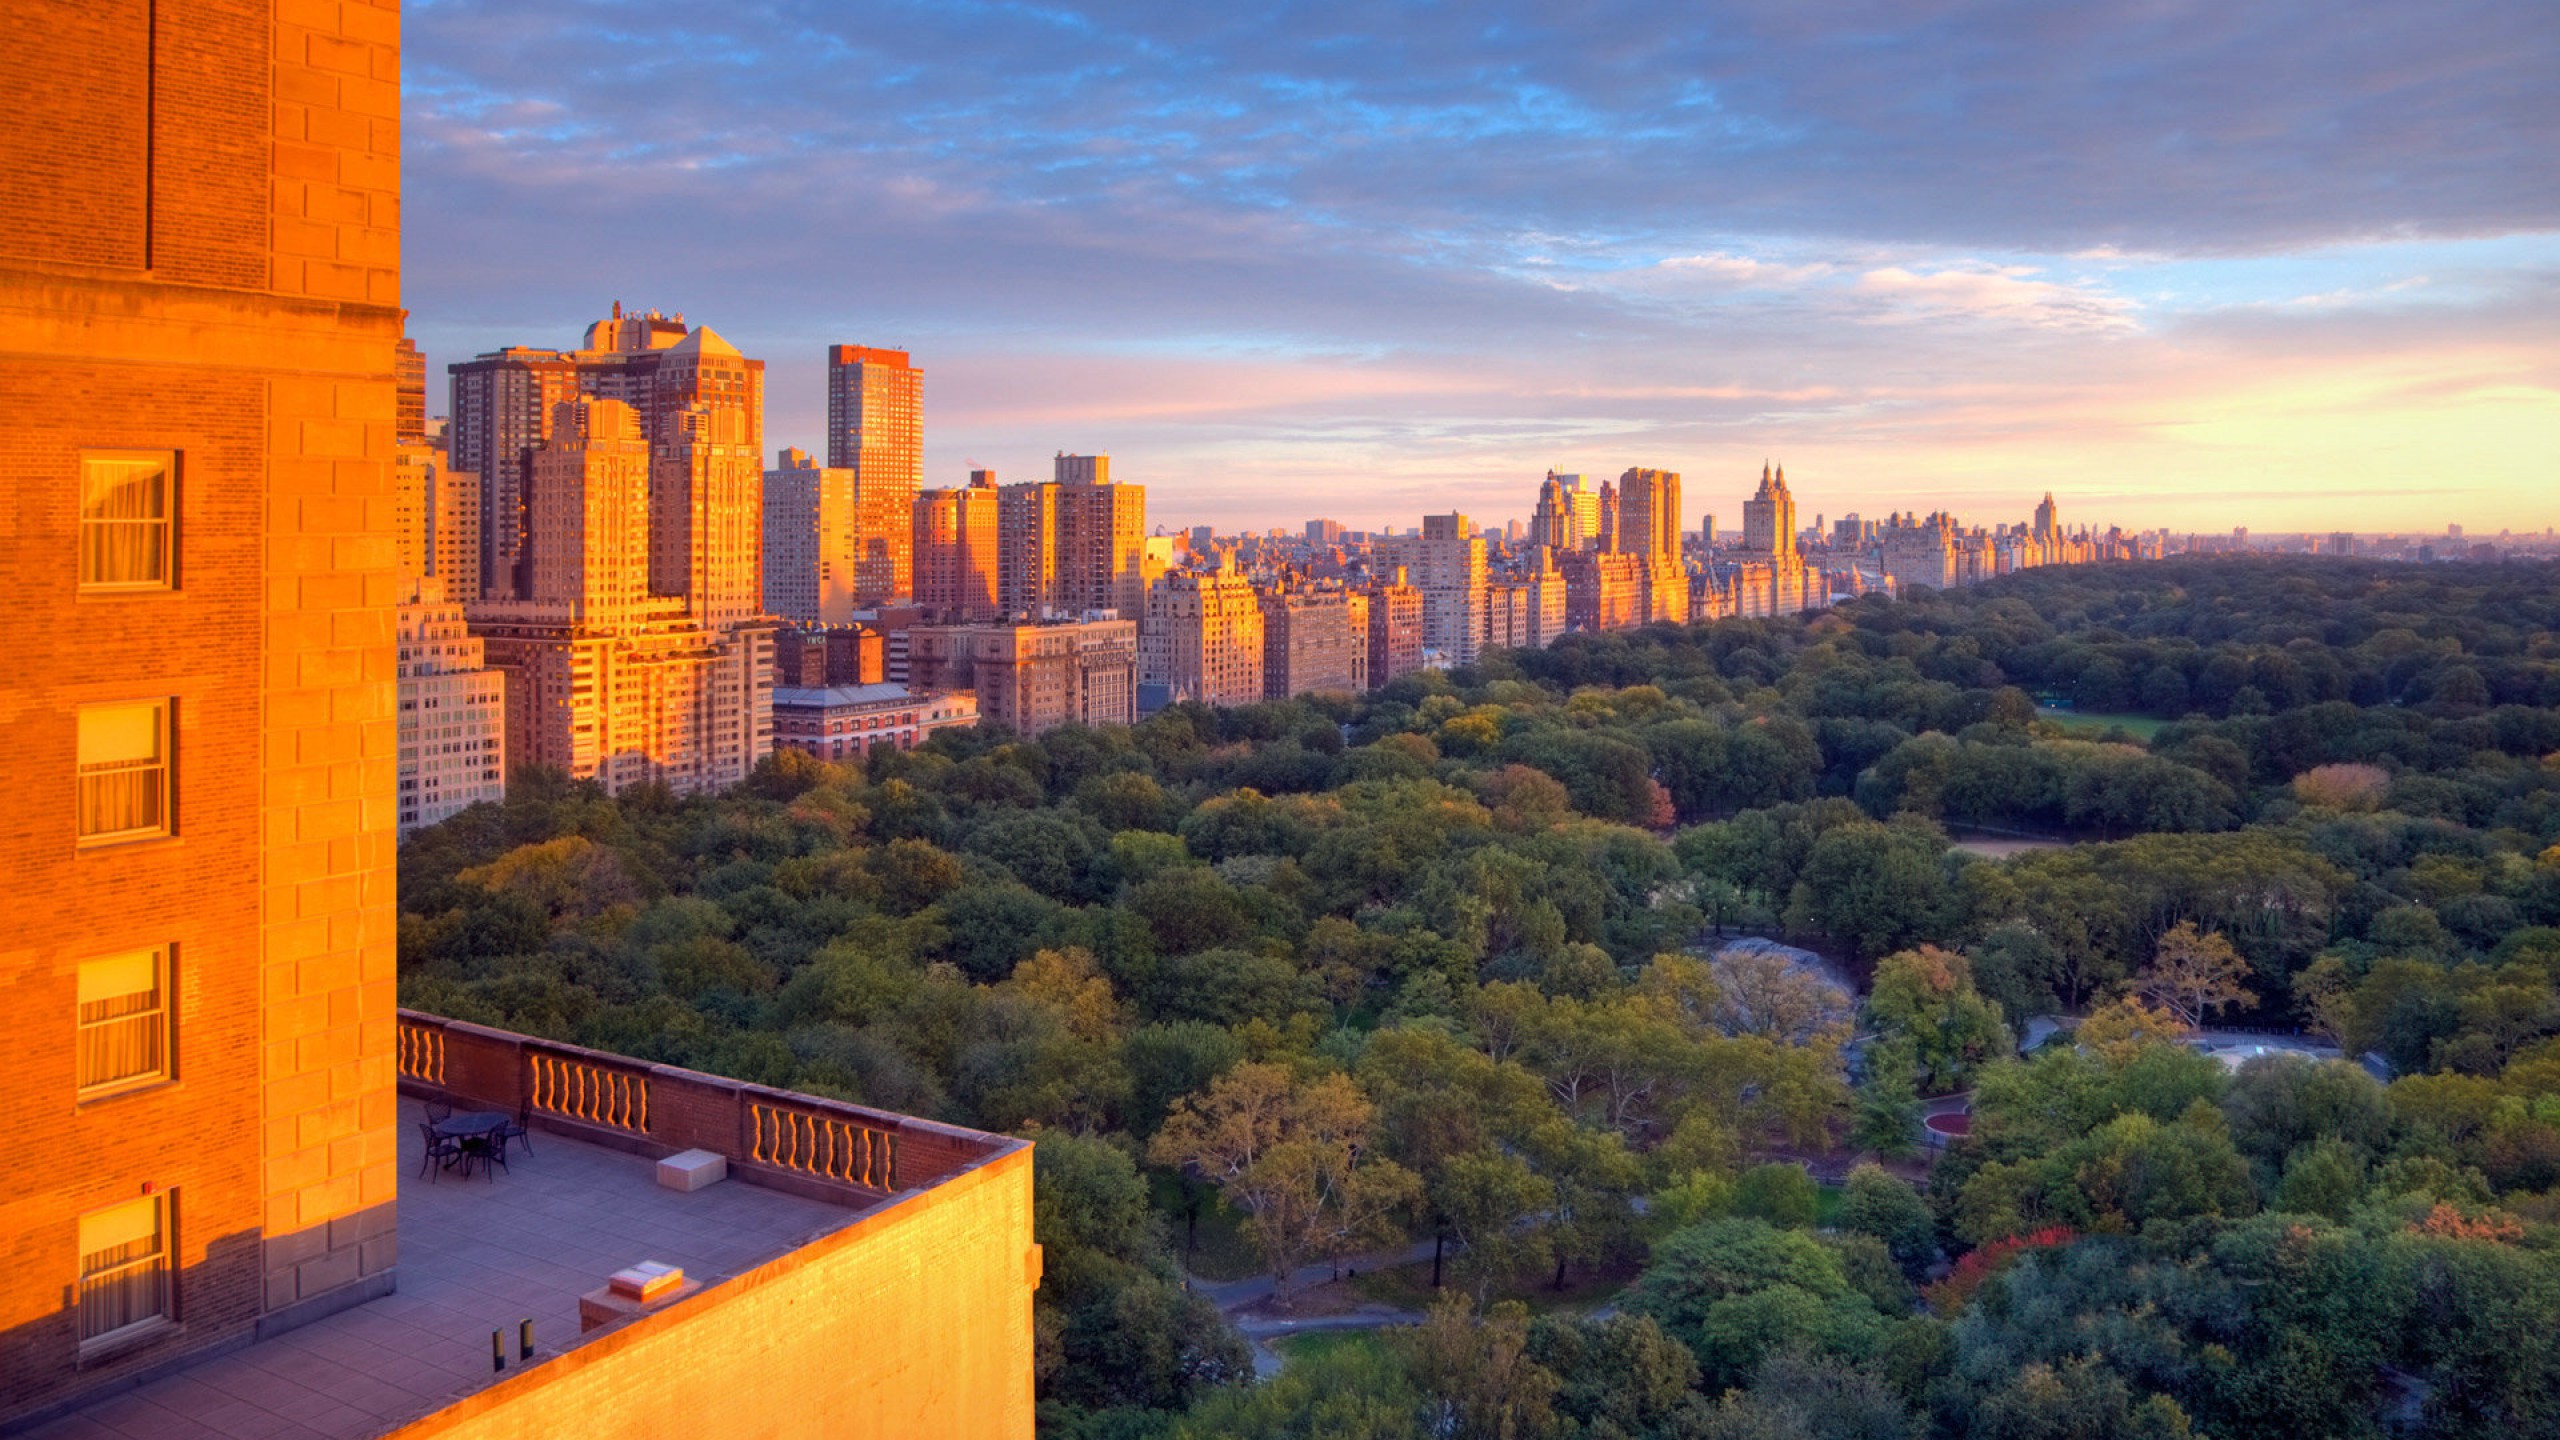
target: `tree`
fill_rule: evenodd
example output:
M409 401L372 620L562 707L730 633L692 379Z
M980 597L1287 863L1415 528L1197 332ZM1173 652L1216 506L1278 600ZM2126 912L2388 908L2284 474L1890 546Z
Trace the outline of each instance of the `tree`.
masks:
M2010 1052L2011 1042L1998 1008L1975 990L1967 957L1930 944L1889 955L1878 963L1868 1004L1869 1016L1889 1033L1904 1039L1935 1092L1958 1090L1977 1067Z
M1782 1227L1800 1228L1812 1225L1818 1210L1818 1186L1801 1164L1774 1162L1747 1169L1737 1180L1734 1207L1737 1214L1757 1218Z
M1556 1375L1528 1354L1529 1322L1525 1307L1516 1301L1502 1302L1479 1314L1466 1299L1452 1293L1436 1303L1421 1324L1394 1336L1394 1348L1429 1405L1428 1432L1452 1440L1536 1440L1559 1433L1553 1400L1561 1384Z
M1373 1105L1349 1077L1336 1073L1301 1082L1282 1065L1248 1061L1219 1076L1206 1092L1179 1100L1148 1149L1152 1162L1191 1169L1217 1185L1227 1202L1248 1216L1247 1225L1275 1280L1275 1299L1285 1304L1296 1271L1310 1259L1338 1257L1393 1237L1393 1211L1418 1196L1419 1182L1410 1171L1370 1152Z
M1865 1074L1858 1087L1851 1145L1892 1159L1914 1154L1923 1114L1913 1077L1914 1067L1908 1042L1882 1041L1870 1047L1865 1057Z
M2181 921L2160 937L2152 963L2138 980L2138 993L2165 1008L2189 1029L2201 1028L2213 1011L2251 1000L2252 994L2243 982L2250 972L2246 963L2222 934L2200 930L2192 921Z
M1926 1202L1907 1184L1877 1165L1861 1163L1847 1175L1839 1221L1842 1228L1882 1239L1907 1276L1916 1280L1925 1272L1937 1249L1936 1226Z

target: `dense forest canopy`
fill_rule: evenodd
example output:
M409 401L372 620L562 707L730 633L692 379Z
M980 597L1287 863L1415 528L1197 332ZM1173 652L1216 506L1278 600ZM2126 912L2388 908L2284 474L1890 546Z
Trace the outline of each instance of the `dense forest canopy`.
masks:
M517 776L509 797L413 837L400 853L403 1003L439 1013L1000 1131L1037 1135L1042 1424L1060 1435L1708 1436L2560 1434L2560 568L2199 559L2029 571L1966 592L1861 601L1817 616L1585 636L1349 697L1166 712L1126 731L962 732L841 767L783 753L716 800ZM1204 1206L1234 1217L1286 1295L1298 1268L1433 1241L1445 1300L1382 1340L1301 1356L1258 1385L1244 1344L1181 1267ZM2350 1058L2270 1056L2232 1070L2186 1043L2199 1022L2297 1032ZM1972 1128L1913 1182L1923 1096L1970 1090ZM1819 977L1725 938L1777 936L1827 955L1866 992L1854 1016ZM1616 1292L1602 1314L1534 1303L1580 1276ZM2063 842L1992 859L1951 831Z

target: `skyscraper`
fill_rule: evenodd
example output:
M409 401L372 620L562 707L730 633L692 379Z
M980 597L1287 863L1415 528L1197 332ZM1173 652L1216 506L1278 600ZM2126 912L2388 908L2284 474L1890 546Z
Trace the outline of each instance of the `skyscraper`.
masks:
M856 584L858 603L868 606L912 595L912 517L914 501L922 486L922 371L911 364L908 352L837 344L827 349L828 466L854 473L858 550L865 562Z
M450 366L452 412L448 435L451 464L481 477L482 594L494 599L524 595L529 468L561 401L582 396L618 400L631 408L652 445L689 447L688 460L714 461L707 446L728 446L727 465L716 482L706 470L705 483L743 486L762 452L762 361L745 357L715 334L689 332L681 315L627 314L617 301L608 317L586 327L580 348L566 352L512 346ZM680 417L696 407L732 418L705 428Z
M999 536L999 501L992 471L973 470L967 487L924 490L917 495L912 521L916 600L945 624L987 621L998 616Z
M1080 614L1107 609L1134 620L1145 611L1147 589L1144 487L1116 483L1110 478L1109 457L1057 454L1051 482L1004 486L998 491L998 582L1000 607L1009 615Z
M1485 543L1464 514L1425 515L1421 535L1388 539L1377 548L1384 564L1403 567L1423 598L1424 644L1446 665L1469 664L1478 656L1486 628L1487 581Z
M436 823L476 803L503 799L506 766L504 672L486 666L483 642L469 635L462 607L448 600L441 580L430 577L406 581L396 615L399 688L397 796L399 834Z
M696 484L683 511L657 497L671 476L707 474L712 462L685 445L652 452L635 410L618 400L562 401L544 446L532 456L525 600L487 601L467 612L490 664L508 671L506 750L515 761L553 766L616 790L659 781L680 792L713 790L738 782L771 747L771 632L736 612L752 583L739 568L735 538L759 508L729 485ZM679 570L695 587L669 595L658 587Z
M854 476L850 470L818 466L812 457L795 447L780 451L775 467L764 473L762 598L766 612L803 623L843 624L858 607L854 583L857 561Z

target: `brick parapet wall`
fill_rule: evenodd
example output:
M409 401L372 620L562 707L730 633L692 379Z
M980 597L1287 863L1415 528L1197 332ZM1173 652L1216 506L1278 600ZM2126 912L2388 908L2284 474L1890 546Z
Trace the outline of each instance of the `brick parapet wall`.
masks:
M999 1136L845 1102L785 1091L411 1011L399 1011L399 1085L410 1094L467 1109L530 1113L542 1127L656 1158L695 1148L719 1152L746 1179L817 1198L867 1205L889 1192L931 1189L1019 1143ZM888 1136L897 1156L887 1184L865 1183L824 1162L791 1164L792 1155L757 1154L757 1107ZM545 1065L572 1076L567 1090L538 1095ZM797 1154L806 1160L808 1137Z

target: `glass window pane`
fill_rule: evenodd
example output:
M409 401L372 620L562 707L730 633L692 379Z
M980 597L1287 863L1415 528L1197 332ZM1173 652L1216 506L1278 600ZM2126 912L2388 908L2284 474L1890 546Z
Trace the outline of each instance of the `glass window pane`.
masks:
M80 582L87 587L165 588L170 585L175 456L165 452L156 454L94 454L82 456L81 493Z
M83 457L83 520L123 520L156 519L166 516L168 461L158 457L90 457Z

